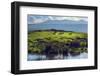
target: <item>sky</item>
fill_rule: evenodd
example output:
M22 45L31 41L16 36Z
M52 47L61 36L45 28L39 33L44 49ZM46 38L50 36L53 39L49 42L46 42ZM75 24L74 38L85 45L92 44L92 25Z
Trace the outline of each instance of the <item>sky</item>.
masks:
M88 18L86 17L81 17L75 16L77 17L69 16L58 16L44 15L31 15L33 14L27 16L28 28L29 32L31 29L31 31L36 30L51 29L55 29L69 31L83 32L87 32Z
M40 15L28 15L28 24L36 24L46 22L46 21L50 20L54 21L52 20L60 20L58 21L62 20L66 20L79 21L87 21L88 18L86 17L73 17L69 16L71 17L65 16L54 16Z

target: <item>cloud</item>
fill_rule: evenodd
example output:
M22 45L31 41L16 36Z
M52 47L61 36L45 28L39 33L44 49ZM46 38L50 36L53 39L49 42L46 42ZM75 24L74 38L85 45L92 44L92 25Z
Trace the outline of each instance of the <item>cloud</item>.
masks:
M69 17L55 16L44 16L40 15L42 16L38 15L29 15L28 18L28 24L36 24L45 22L49 20L65 20L78 21L86 21L87 23L88 19L87 17Z
M48 16L50 20L69 20L78 21L82 20L87 21L87 17L82 18L84 17L60 17Z
M43 17L43 16L38 17L40 16L35 17L37 16L28 16L28 24L36 24L45 22L49 19Z
M33 24L42 23L47 21L47 19L36 19L32 21Z

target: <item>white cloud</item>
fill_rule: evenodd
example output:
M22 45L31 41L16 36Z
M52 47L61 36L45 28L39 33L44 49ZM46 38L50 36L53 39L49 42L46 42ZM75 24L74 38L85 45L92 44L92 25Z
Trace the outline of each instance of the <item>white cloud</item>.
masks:
M32 24L42 23L47 21L47 19L33 19Z
M49 16L47 17L51 20L69 20L78 21L82 20L87 21L87 18L83 17L85 18L79 17L59 17Z
M53 20L55 19L51 16L48 16L48 19Z
M41 18L43 17L38 18L34 17L29 17L28 20L28 24L36 24L45 22L49 19L45 18Z
M82 20L83 21L88 21L88 18L86 17L67 17L55 16L41 16L38 18L34 16L30 18L32 19L30 21L29 19L29 24L36 24L45 22L49 20L67 20L78 21Z

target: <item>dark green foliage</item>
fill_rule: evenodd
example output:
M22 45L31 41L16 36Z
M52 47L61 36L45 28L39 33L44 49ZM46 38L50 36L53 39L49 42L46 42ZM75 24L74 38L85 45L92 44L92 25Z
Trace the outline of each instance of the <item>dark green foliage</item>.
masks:
M28 52L30 53L45 54L52 55L53 57L53 54L62 54L67 55L69 51L72 55L74 55L79 54L83 52L87 52L87 44L88 46L87 41L87 35L86 33L70 32L60 31L62 32L53 29L49 31L45 30L47 31L43 30L45 31L35 31L28 33Z

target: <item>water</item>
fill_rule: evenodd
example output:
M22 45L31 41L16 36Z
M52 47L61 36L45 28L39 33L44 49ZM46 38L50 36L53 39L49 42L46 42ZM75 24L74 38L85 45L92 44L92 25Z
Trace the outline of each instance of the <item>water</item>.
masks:
M58 55L53 58L53 60L64 59L84 59L88 58L88 53L82 53L79 55L73 56L72 57L69 53L68 56L64 56L64 58L62 55ZM45 56L47 55L42 55L32 54L28 54L28 61L32 61L36 60L34 61L38 60L36 61L41 60L50 60Z

